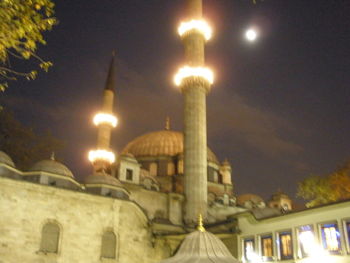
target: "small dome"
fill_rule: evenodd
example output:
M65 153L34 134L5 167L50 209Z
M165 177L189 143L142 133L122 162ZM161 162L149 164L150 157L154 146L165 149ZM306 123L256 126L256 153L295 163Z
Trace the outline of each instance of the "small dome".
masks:
M159 263L194 263L192 262L201 263L238 263L239 261L233 257L227 248L221 240L213 234L209 232L205 231L204 232L197 230L187 235L180 247L177 253L172 257L164 260Z
M286 199L290 199L288 195L280 190L279 190L271 196L271 200L279 200L283 198Z
M254 204L256 204L256 205L264 201L260 196L253 194L247 193L249 194L243 194L237 197L237 204L244 206L245 202L250 201Z
M119 180L112 176L107 174L100 173L96 173L96 174L89 175L89 176L85 178L85 183L86 185L91 184L101 184L110 185L118 187L122 187L122 185L119 181Z
M123 149L122 154L132 154L135 158L142 157L147 157L170 156L175 156L183 153L183 133L175 131L167 130L160 131L152 132L138 137L132 141ZM208 148L207 155L208 161L210 161L219 164L218 160L214 153Z
M54 160L44 160L40 161L35 164L29 170L29 171L44 172L66 176L73 178L75 178L74 177L71 171L66 166L61 163Z
M1 163L5 164L14 168L15 167L14 163L9 155L8 156L5 152L1 151L0 152L0 163Z

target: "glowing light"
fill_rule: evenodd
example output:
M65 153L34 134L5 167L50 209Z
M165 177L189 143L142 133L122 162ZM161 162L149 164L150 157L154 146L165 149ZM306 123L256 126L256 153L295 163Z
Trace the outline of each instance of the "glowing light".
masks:
M247 40L252 42L255 41L258 35L256 30L252 29L248 29L245 34L245 36L247 39Z
M206 21L202 20L190 20L192 21L185 22L181 22L180 27L179 25L178 32L180 36L182 36L187 32L192 30L196 30L200 32L204 36L206 40L209 40L211 38L212 34L212 30Z
M303 263L330 263L335 262L335 259L325 250L318 244L316 243L314 235L311 231L304 231L299 234L299 239L302 245L303 249L307 255L308 257L302 260Z
M310 255L315 249L315 245L316 247L314 236L312 232L313 231L304 231L299 234L299 239L302 245L304 252L308 255Z
M192 67L187 66L180 68L177 74L175 75L174 80L176 86L180 86L183 80L184 79L190 77L199 77L203 78L210 84L212 84L214 79L214 77L213 73L209 68L197 67Z
M112 127L116 127L118 122L117 118L114 116L110 114L104 113L99 113L95 115L93 120L94 124L98 126L99 124L103 123L111 125Z
M98 160L106 161L110 163L114 163L115 161L115 157L114 153L106 150L102 150L98 149L100 150L91 150L88 155L88 159L93 163Z
M245 257L242 257L242 262L247 263L245 262L260 263L264 263L263 259L256 253L252 251L247 251L246 256L247 256L247 260Z

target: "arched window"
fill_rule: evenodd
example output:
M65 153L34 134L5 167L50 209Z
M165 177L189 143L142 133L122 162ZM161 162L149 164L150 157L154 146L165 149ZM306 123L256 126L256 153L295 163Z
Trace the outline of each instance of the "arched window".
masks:
M58 224L52 222L48 222L43 226L41 240L40 251L47 253L56 253L58 252L58 248L60 231Z
M179 160L178 163L178 172L179 174L183 174L184 169L183 166L184 162L183 164L183 160Z
M149 167L150 175L153 176L157 176L157 172L158 168L157 163L151 163Z
M101 257L102 258L110 258L115 259L116 257L116 236L112 231L108 231L103 234L102 238Z
M175 173L175 166L173 162L169 162L167 166L167 175L174 175Z

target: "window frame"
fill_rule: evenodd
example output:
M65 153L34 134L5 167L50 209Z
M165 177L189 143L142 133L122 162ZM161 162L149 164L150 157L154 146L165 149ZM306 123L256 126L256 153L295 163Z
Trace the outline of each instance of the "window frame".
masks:
M345 245L347 254L350 254L350 218L346 218L342 219L342 224L343 228L344 232L343 230L344 235L343 235L345 243L344 243ZM347 224L349 224L349 229L348 231Z
M54 255L60 255L63 232L63 229L60 223L57 221L53 219L49 219L42 222L40 229L40 239L39 248L38 252L42 254L49 255L47 254ZM45 226L49 224L53 224L57 226L58 228L58 233L56 251L54 252L50 251L46 251L44 250L42 245L43 241L43 231Z
M118 236L113 229L108 229L110 228L103 230L101 237L101 241L100 258L102 259L113 260L117 260L118 254L119 239ZM108 234L106 233L111 233L113 234L115 239L114 240L114 257L109 257L103 254L103 242L105 234Z
M284 230L280 230L276 231L276 245L278 253L277 252L278 258L278 260L284 261L285 260L292 260L296 257L294 257L295 247L295 237L293 233L293 229L282 229ZM290 257L284 256L282 255L281 246L281 235L282 237L284 233L289 233L291 238L291 255Z
M252 262L252 260L249 260L247 257L246 250L246 246L245 246L247 241L252 241L253 243L253 252L255 253L257 252L256 245L256 241L255 236L245 236L247 237L242 237L242 255L245 261L248 262Z
M125 179L128 181L133 181L134 179L134 170L129 168L126 168L125 173ZM129 172L131 172L131 179L128 178L129 174L130 176Z
M319 245L326 251L331 255L341 255L342 253L342 236L341 227L337 220L330 220L332 221L327 221L318 223L319 239ZM333 251L328 250L325 246L323 235L324 234L323 230L323 226L328 224L334 224L337 226L337 230L339 235L337 238L338 244L339 242L339 247L338 251L333 252Z
M304 224L296 227L296 234L297 248L297 252L298 258L303 259L310 257L310 255L306 254L307 255L303 255L303 251L301 242L299 236L301 232L307 232L305 231L301 231L302 226L303 227L310 226L312 232L314 237L314 241L317 243L319 243L318 237L318 233L316 231L317 229L314 224Z
M274 240L274 236L272 232L267 232L269 233L259 234L259 243L260 255L264 262L269 262L274 261L275 255L275 251L274 246L275 242ZM266 239L269 238L271 239L271 249L272 255L271 257L267 257L263 255L264 248L263 247L263 239Z

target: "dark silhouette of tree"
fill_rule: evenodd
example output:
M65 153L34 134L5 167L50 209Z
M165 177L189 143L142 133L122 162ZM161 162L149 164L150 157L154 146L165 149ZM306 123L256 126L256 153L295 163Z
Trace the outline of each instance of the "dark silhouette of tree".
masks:
M14 118L13 114L4 109L0 111L0 150L8 154L13 160L18 168L23 169L27 169L39 160L49 159L52 153L63 149L63 142L52 135L50 130L43 134L38 134L30 127L26 127Z

